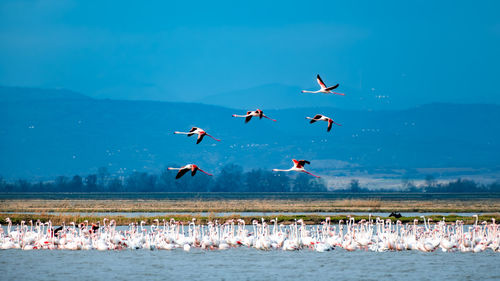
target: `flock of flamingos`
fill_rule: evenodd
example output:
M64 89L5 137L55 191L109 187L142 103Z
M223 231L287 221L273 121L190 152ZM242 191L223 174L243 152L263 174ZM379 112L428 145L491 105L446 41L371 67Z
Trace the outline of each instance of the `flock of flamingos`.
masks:
M188 164L180 168L169 167L168 170L178 170L176 177L177 180L191 170L191 176L194 176L198 170L212 177L212 174L206 172L194 164ZM289 169L273 169L273 171L286 172L293 171L306 173L312 176L319 178L320 177L305 170L304 166L311 163L306 160L300 160L292 159L294 165ZM206 132L206 131L198 127L193 127L187 132L183 132L175 131L174 134L183 134L189 137L197 134L197 140L196 144L199 144L205 136L207 136L217 141L221 141ZM319 74L318 73L317 79L320 89L316 91L309 91L303 90L302 93L317 93L330 94L345 95L342 93L333 92L339 85L339 84L329 87L323 82ZM261 109L257 109L253 111L249 111L244 115L231 115L234 117L241 118L245 118L245 123L247 123L254 117L259 117L259 119L266 118L276 122L276 120L265 115ZM333 124L341 126L341 124L336 123L333 119L321 114L317 114L313 117L306 117L306 119L311 119L310 124L320 121L325 121L328 123L327 128L328 133L332 128Z
M374 219L369 219L356 222L353 217L332 225L329 218L315 226L306 226L302 220L286 225L278 223L277 219L271 220L269 224L262 218L261 222L254 220L251 226L246 226L244 220L229 220L222 224L216 220L205 225L196 224L195 219L186 224L172 219L168 221L155 219L151 225L146 225L143 220L139 224L133 223L126 227L117 227L115 221L104 219L102 225L89 225L87 221L78 225L72 222L68 227L64 225L54 229L50 221L45 223L29 221L29 226L23 221L13 231L11 221L7 218L8 225L5 233L4 229L0 227L0 248L31 250L37 249L90 250L95 249L100 251L134 249L157 250L167 250L182 249L187 252L192 249L223 250L242 247L263 250L278 250L291 251L304 249L320 252L330 251L339 248L349 251L359 250L380 252L412 250L426 252L440 250L446 252L482 252L489 249L494 252L500 253L500 234L499 227L494 220L489 224L485 221L478 225L477 217L474 225L465 225L461 220L447 225L444 220L433 223L423 217L424 225L418 225L418 220L403 225L399 219L396 223L378 218Z
M153 224L147 226L143 220L140 224L133 223L126 227L117 227L115 220L108 221L105 217L102 223L89 225L88 221L77 225L72 221L69 226L63 225L55 229L50 221L45 223L29 221L30 226L23 221L13 231L11 219L7 218L8 226L0 229L0 249L15 249L32 250L36 249L99 250L145 249L150 250L172 250L178 248L189 251L193 248L213 250L224 250L232 248L245 247L263 250L280 250L291 251L305 249L323 252L339 248L349 251L362 250L375 252L414 250L425 252L432 252L439 249L445 252L482 252L488 249L500 253L500 230L494 219L489 225L485 220L479 225L477 215L475 225L466 225L460 220L447 225L444 220L433 223L423 217L424 225L419 225L416 219L413 224L403 224L399 219L396 223L378 218L372 220L370 215L369 219L357 222L351 217L336 224L331 224L330 217L317 226L306 226L301 219L289 225L279 224L277 218L267 223L263 218L260 222L254 219L251 226L245 225L245 220L229 220L222 224L216 220L205 225L197 224L195 218L187 224L172 219L168 221L155 219ZM177 179L191 171L192 177L199 171L211 175L192 163L179 168L167 168L171 170L178 170ZM293 171L302 172L315 176L304 169L305 164L311 164L306 160L293 160L294 166L287 170L274 169L274 171ZM188 132L175 132L175 134L198 135L197 143L201 142L205 135L219 141L200 128L194 127ZM277 121L265 115L261 109L253 111L248 111L246 115L232 115L236 117L245 118L245 122L249 122L253 116ZM342 94L331 91L339 86L326 87L318 74L317 79L321 89L317 91L302 91L312 93ZM331 118L318 114L312 118L306 117L312 123L319 121L329 122L326 130L330 131L333 124L337 124Z

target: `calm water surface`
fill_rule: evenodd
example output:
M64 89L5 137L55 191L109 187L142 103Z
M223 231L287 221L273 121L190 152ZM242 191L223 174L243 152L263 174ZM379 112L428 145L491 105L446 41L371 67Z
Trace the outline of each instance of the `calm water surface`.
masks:
M476 254L468 253L445 253L438 251L431 253L423 253L414 251L404 252L386 252L382 253L361 251L349 252L339 249L329 252L321 253L305 250L294 252L274 251L262 252L254 249L238 248L225 251L203 251L195 248L190 252L185 252L179 249L171 251L128 250L124 251L60 251L41 250L35 251L9 250L0 251L0 280L177 280L362 280L500 280L500 274L500 255L488 251Z

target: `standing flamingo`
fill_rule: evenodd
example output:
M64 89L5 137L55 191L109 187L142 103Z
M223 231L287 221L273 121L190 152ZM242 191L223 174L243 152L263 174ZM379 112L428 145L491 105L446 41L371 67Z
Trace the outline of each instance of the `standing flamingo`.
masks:
M198 167L197 165L193 164L188 164L180 168L176 168L168 167L168 170L177 170L179 171L176 176L176 180L180 178L189 171L191 170L191 175L194 176L198 170L210 176L214 176L211 174L206 172Z
M203 139L205 135L210 137L217 141L222 141L206 133L207 132L202 129L197 127L192 127L189 132L181 132L175 131L174 134L185 134L189 137L195 134L198 134L198 136L196 144L199 144Z
M316 114L313 118L310 117L306 117L306 119L310 119L311 120L310 122L311 124L316 122L317 121L327 121L328 123L327 131L328 133L331 129L333 124L335 124L339 126L343 126L342 125L335 122L330 118L326 116L320 114Z
M332 90L337 88L339 85L339 84L329 87L327 87L318 74L317 77L317 81L321 88L319 89L321 90L314 91L310 91L302 90L302 93L320 93L331 94L344 95L346 94L334 92Z
M234 114L231 116L236 117L241 117L245 118L245 123L248 123L251 119L253 117L259 117L259 119L262 119L262 117L269 119L276 122L277 121L273 119L268 117L269 116L264 115L263 111L259 109L254 110L256 111L247 111L246 115L238 115Z
M310 162L306 160L300 160L292 159L294 166L291 168L286 170L278 169L273 169L273 171L277 171L286 172L292 171L303 172L318 178L320 178L320 177L309 172L305 170L304 166L306 165L304 164L310 164Z

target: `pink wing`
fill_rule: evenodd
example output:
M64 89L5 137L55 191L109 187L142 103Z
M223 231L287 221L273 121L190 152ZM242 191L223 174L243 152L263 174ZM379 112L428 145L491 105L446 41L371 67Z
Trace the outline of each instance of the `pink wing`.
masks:
M326 87L325 83L324 83L318 73L317 77L317 81L321 88L326 88Z

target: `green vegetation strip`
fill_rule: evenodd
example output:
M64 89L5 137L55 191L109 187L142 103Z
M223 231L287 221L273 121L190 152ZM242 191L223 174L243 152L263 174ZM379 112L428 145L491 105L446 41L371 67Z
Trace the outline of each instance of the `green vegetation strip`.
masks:
M266 216L262 217L258 216L248 216L230 215L222 217L218 217L211 215L206 216L188 215L163 216L153 217L136 217L132 218L123 216L85 216L60 214L56 215L30 214L4 214L0 213L0 223L4 225L8 216L14 224L20 224L22 220L27 223L31 220L34 222L38 220L45 222L51 221L55 226L64 223L68 224L72 222L79 223L87 221L90 223L102 222L104 218L115 221L119 225L127 225L131 223L138 223L143 221L147 224L153 224L155 219L159 219L160 223L164 220L168 221L172 218L177 221L188 222L195 218L197 224L217 220L222 223L232 219L243 219L246 224L250 224L254 219L259 221L263 218L267 221L277 218L279 223L291 223L297 220L301 219L307 224L320 224L328 216L312 215L288 215ZM445 216L439 215L425 216L435 222L444 219L448 223L453 223L460 220L467 224L471 224L475 222L475 217L452 215ZM398 219L390 217L379 217L382 219L389 219L394 222L398 220L404 223L412 223L417 220L421 223L424 221L419 217L402 217ZM493 217L496 221L500 221L500 213L494 214L484 214L479 216L479 222L486 221L490 222ZM341 220L347 220L348 216L343 215L341 216L329 216L332 223L337 223ZM357 222L363 219L368 220L369 216L352 216ZM372 220L377 217L372 216Z

